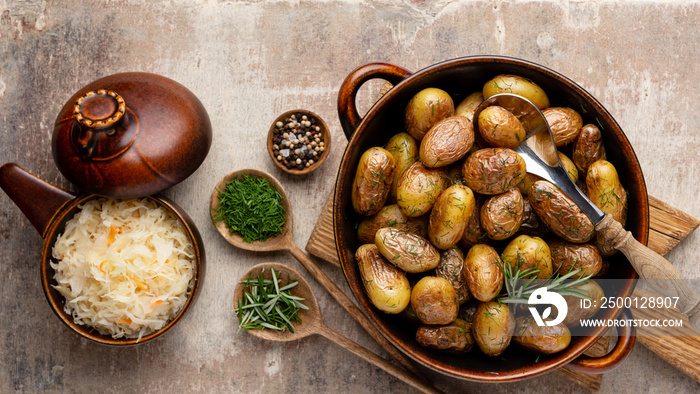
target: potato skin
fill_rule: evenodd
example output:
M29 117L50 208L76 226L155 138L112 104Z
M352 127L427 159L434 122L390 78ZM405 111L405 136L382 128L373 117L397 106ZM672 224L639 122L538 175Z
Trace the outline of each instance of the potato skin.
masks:
M452 99L447 92L437 88L426 88L417 93L408 103L405 112L405 127L408 133L418 141L422 140L431 127L441 120L454 115L454 104Z
M475 195L475 206L469 219L461 240L460 239L460 244L465 247L468 248L480 243L487 244L489 241L488 235L481 225L480 220L480 212L483 205L483 196Z
M494 240L503 240L510 237L518 231L524 219L524 199L517 188L512 188L507 192L489 197L485 202L481 208L480 217L480 222L490 238Z
M470 300L471 296L466 280L463 274L464 262L464 254L459 248L455 247L441 252L440 257L440 261L435 270L435 276L443 278L449 281L455 290L458 304L461 305Z
M402 213L407 216L412 217L417 217L425 214L429 212L438 197L448 186L450 182L445 169L439 168L426 168L419 160L409 167L402 175L399 179L399 183L397 189L397 202Z
M536 352L546 354L551 354L559 352L567 348L571 340L571 333L567 326L563 324L559 324L552 326L538 326L533 317L529 315L525 315L519 317L516 321L516 329L512 340L525 349Z
M513 316L510 312L507 304L492 301L479 304L477 308L472 326L472 334L478 346L485 355L492 356L497 356L503 353L510 343L513 334L515 330L515 320Z
M577 169L573 161L569 157L562 153L558 152L559 157L562 164L567 173L574 183L577 183L579 179L579 174Z
M405 170L418 160L418 144L415 139L405 132L401 132L393 136L388 142L384 148L393 155L396 161L396 168L394 172L394 179L390 191L389 200L393 202L396 200L396 191L398 184L398 180Z
M551 107L541 111L549 124L552 131L555 143L557 147L562 147L574 141L578 136L581 130L583 123L581 116L573 109L565 107Z
M627 216L627 194L621 183L617 172L613 164L605 160L599 160L590 165L586 176L587 194L588 198L605 213L610 215L624 227Z
M500 194L514 187L522 180L526 173L526 168L525 163L518 153L508 148L488 148L479 150L469 155L463 165L462 170L465 182L474 192L489 195Z
M351 196L352 204L355 211L361 215L367 216L376 214L384 205L389 193L393 179L396 163L394 158L391 153L384 149L379 147L372 147L363 153L359 161L353 184Z
M540 219L550 230L563 239L573 243L584 243L590 240L595 233L595 228L592 222L572 200L557 187L548 181L541 180L534 183L531 188L528 198L531 205Z
M445 250L454 247L462 237L468 223L469 218L475 207L475 200L473 192L467 186L457 184L451 186L439 195L430 213L428 230L429 238L435 247Z
M464 354L470 351L475 343L471 333L471 324L464 320L458 318L452 323L443 326L425 325L420 326L416 333L416 340L420 345L430 349L442 351L454 354Z
M482 91L484 100L496 94L503 93L511 93L519 95L529 100L541 110L549 107L550 102L544 90L538 85L531 81L519 76L507 74L497 76L485 83Z
M397 314L404 310L409 304L411 291L409 282L404 272L387 262L374 244L366 244L359 247L355 255L366 293L373 305L383 312L391 314Z
M586 124L581 130L574 144L571 158L579 172L583 175L585 175L589 167L593 162L606 159L606 153L602 138L602 134L599 128L592 124Z
M551 253L549 246L545 241L538 237L531 237L527 235L520 235L511 241L506 247L501 255L504 264L509 264L513 271L517 269L524 271L530 269L536 269L540 271L536 274L538 279L547 279L551 277L553 273Z
M470 292L475 299L484 302L490 301L496 297L501 291L504 281L504 276L500 264L500 259L497 252L490 245L478 244L472 247L468 252L464 262L463 274Z
M576 269L581 269L581 272L575 276L583 276L596 275L601 270L603 263L602 258L598 250L594 245L588 244L574 244L559 240L549 242L552 259L553 269L561 275L564 275Z
M357 231L358 237L361 243L373 243L374 241L376 232L381 228L388 227L392 227L405 232L421 236L425 238L428 236L427 229L428 216L423 216L415 218L408 217L401 212L397 204L385 205L377 214L372 216L363 218L358 225Z
M392 264L406 272L413 273L418 273L427 271L436 267L440 261L440 253L432 246L428 240L420 236L404 232L394 228L382 228L377 231L374 242L381 254Z
M451 323L457 318L459 307L456 298L456 293L450 282L443 278L431 276L425 276L416 283L411 291L410 304L417 317L423 324L434 325L443 325Z
M421 162L428 168L442 167L456 162L464 157L471 148L474 142L474 131L472 123L469 119L461 116L451 116L440 121L433 126L425 135L420 144L419 153Z
M602 305L602 301L601 298L604 297L604 293L601 287L593 280L589 280L573 288L580 290L584 290L592 293L593 294L588 296L593 300L591 308L581 308L580 298L573 296L566 296L564 297L567 303L567 314L562 324L571 327L579 325L580 321L591 317L599 311Z
M505 108L494 105L486 108L479 114L478 123L478 131L485 141L491 146L498 147L515 148L525 140L526 132L523 126L516 116Z
M463 116L467 118L473 123L473 119L475 111L484 99L482 92L478 91L471 94L461 101L458 105L455 110L455 116Z

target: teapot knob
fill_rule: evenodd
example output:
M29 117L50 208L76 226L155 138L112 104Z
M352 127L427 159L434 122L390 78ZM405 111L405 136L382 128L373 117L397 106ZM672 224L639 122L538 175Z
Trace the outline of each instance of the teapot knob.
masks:
M73 108L73 116L76 121L87 128L99 130L108 128L114 125L122 119L126 110L125 100L118 94L111 90L100 89L95 91L89 91L79 98Z

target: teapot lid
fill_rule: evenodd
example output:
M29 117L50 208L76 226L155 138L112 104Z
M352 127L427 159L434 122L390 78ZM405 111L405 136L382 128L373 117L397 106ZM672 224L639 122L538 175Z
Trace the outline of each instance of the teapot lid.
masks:
M194 172L204 160L211 145L212 135L210 119L203 105L195 95L182 85L168 78L150 73L130 72L108 76L97 80L80 89L62 108L57 118L52 139L52 149L55 162L63 175L82 190L99 195L123 198L142 197L160 192L182 181Z

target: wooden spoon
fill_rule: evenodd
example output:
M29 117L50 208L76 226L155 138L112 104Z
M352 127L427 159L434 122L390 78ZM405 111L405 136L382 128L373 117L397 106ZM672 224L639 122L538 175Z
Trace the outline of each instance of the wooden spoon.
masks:
M252 335L267 340L285 342L297 340L315 334L323 336L385 371L413 387L426 393L440 393L436 389L408 373L404 370L390 363L377 355L326 326L323 322L319 306L310 285L298 271L284 264L271 262L255 265L242 276L241 280L258 277L261 271L266 279L271 279L271 267L278 273L282 273L282 283L286 285L286 278L289 277L290 281L297 281L298 285L291 290L292 294L305 299L302 303L307 306L308 310L299 309L299 315L301 322L294 324L294 333L288 330L283 332L268 329L261 330L251 329L246 331ZM239 281L234 291L234 308L237 308L246 286Z
M254 169L243 169L233 172L224 177L216 186L211 196L210 206L211 212L215 212L220 206L218 197L219 191L224 189L227 182L245 175L261 177L269 181L272 186L276 188L282 197L282 204L286 211L286 221L281 234L274 238L263 241L245 242L239 234L231 234L223 221L216 222L212 219L219 233L231 244L242 249L256 252L275 251L285 250L291 253L302 265L364 329L390 356L408 370L425 380L423 376L408 359L385 338L364 314L348 297L296 244L293 239L293 215L289 200L284 189L277 179L265 171Z

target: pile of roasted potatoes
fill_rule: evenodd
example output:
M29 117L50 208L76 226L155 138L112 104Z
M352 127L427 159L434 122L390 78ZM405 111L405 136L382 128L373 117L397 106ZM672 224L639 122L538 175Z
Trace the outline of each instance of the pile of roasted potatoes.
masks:
M581 309L578 297L567 296L568 315L562 324L538 327L528 309L497 301L504 296L504 268L509 264L513 272L535 269L537 278L548 279L554 275L580 269L580 275L602 277L607 270L606 257L612 252L596 242L594 226L570 198L552 184L527 173L525 162L513 149L523 142L527 131L514 114L502 107L490 106L474 119L474 111L485 98L504 92L521 95L538 106L550 124L562 163L571 177L595 204L625 226L627 195L612 164L607 161L600 128L593 124L585 124L581 115L573 108L551 107L547 94L533 81L514 75L499 75L485 83L482 90L468 95L455 107L453 98L442 89L428 88L417 93L406 105L404 131L392 136L383 147L372 147L363 153L356 171L352 191L352 207L362 217L357 226L357 234L361 244L355 255L366 293L373 306L388 314L399 314L416 326L416 341L427 348L458 354L468 353L475 344L487 356L501 355L512 341L525 349L546 354L560 352L570 344L570 328L597 312L596 307ZM601 287L592 279L580 285L596 299L604 296Z

